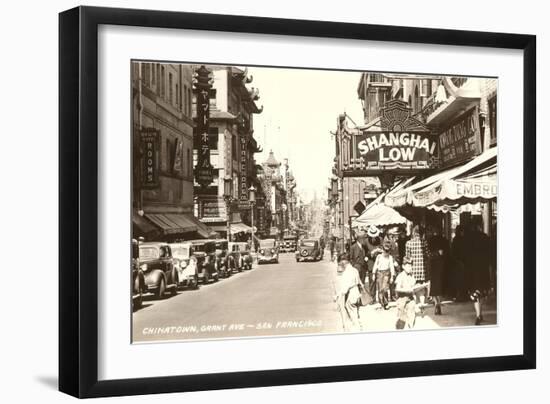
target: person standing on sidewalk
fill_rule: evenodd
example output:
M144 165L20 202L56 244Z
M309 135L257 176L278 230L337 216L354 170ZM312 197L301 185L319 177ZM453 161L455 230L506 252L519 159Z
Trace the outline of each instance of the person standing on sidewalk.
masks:
M414 327L416 316L416 307L414 292L414 288L416 281L412 274L412 261L410 257L407 256L403 258L401 273L397 277L395 281L395 289L397 296L397 301L396 303L398 311L397 316L396 329L404 329L407 325L409 329Z
M367 262L367 268L368 290L369 294L373 297L372 303L374 304L376 301L375 297L376 295L376 283L372 281L372 272L377 255L382 252L381 245L380 231L375 225L370 225L367 231L367 237L365 243L367 254L368 261Z
M416 225L413 229L411 239L406 242L406 251L405 255L411 258L412 262L412 275L418 284L424 283L427 279L426 275L428 262L427 251L427 243L421 236L420 226ZM423 292L419 297L419 303L420 309L422 312L425 306L426 292Z
M389 242L384 242L383 247L383 252L377 256L374 264L372 278L373 283L376 280L378 291L378 300L384 310L388 309L389 284L393 282L395 276L396 266L395 260L390 253L391 245Z
M358 270L361 281L365 283L365 278L367 271L367 264L365 258L366 257L365 250L359 239L358 235L356 234L355 242L352 245L350 249L350 257L351 263L354 268Z
M355 332L362 331L362 327L360 322L359 315L360 299L361 297L359 289L363 284L359 277L358 270L351 265L349 254L345 253L339 254L337 267L338 279L338 284L334 298L338 305L342 315L344 326L344 330Z
M476 315L475 325L481 325L483 320L482 313L482 307L483 299L486 295L490 287L490 269L492 252L490 239L482 230L480 222L473 222L470 227L470 231L466 238L467 242L466 249L468 253L466 256L465 266L466 284L470 298L474 303L474 307Z

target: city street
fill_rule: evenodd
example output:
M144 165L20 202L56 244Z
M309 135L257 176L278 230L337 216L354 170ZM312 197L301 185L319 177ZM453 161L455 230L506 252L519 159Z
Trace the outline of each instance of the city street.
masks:
M178 295L160 300L147 299L142 308L134 313L133 341L138 342L242 337L330 333L338 333L343 331L340 315L332 299L335 264L328 261L328 253L325 251L325 260L318 262L296 263L293 253L280 254L280 263L255 265L253 269L207 285L202 285L200 289L179 291ZM442 327L461 327L473 325L474 316L471 302L459 303L443 301L443 315L435 317L433 307L426 307L424 316L418 315L414 329L434 329ZM364 331L394 331L396 316L395 303L390 303L390 310L382 310L378 304L360 308L361 323ZM494 303L489 302L484 312L484 325L496 324L496 311Z
M296 263L293 253L281 253L279 264L255 264L252 270L235 274L229 278L203 286L198 290L192 291L188 290L180 291L177 296L166 298L162 300L145 300L143 308L133 314L133 338L135 342L166 340L240 337L342 332L340 316L332 299L333 293L332 279L336 265L327 261Z

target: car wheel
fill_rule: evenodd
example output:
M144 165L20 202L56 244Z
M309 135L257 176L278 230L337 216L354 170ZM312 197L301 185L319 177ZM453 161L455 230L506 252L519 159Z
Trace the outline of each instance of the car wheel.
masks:
M174 281L174 285L171 290L171 294L172 296L177 295L178 285L179 281L177 273L173 279Z
M143 299L142 295L140 292L139 296L134 299L133 298L132 305L133 305L132 307L134 311L139 309L142 307Z
M158 299L162 299L164 296L166 289L166 283L164 277L162 277L159 282L159 286L156 292L156 298Z

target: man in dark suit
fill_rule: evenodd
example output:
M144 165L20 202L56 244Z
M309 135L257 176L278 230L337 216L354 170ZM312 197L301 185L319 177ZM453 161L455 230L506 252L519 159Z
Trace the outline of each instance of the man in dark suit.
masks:
M365 250L363 246L360 241L359 237L356 234L355 240L350 249L350 261L353 267L358 270L361 281L364 282L367 270L367 267L365 259Z

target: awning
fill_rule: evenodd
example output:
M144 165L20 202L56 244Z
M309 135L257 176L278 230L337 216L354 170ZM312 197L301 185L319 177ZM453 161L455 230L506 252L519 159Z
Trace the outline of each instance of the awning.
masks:
M148 219L161 229L165 235L191 232L195 231L197 227L194 221L188 217L192 215L180 214L157 214L149 213L144 215Z
M381 203L371 207L351 223L353 228L362 227L367 227L371 225L380 226L406 224L406 218L400 215L396 210Z
M462 166L443 171L388 195L385 199L385 204L391 207L398 207L406 205L411 205L417 207L428 207L432 205L455 205L463 203L473 203L477 200L486 200L496 198L497 191L496 170L496 164L497 152L496 148L492 148Z
M201 237L208 238L216 234L215 232L191 214L180 214L166 213L162 214L158 213L148 213L144 216L160 229L163 235L171 235L183 233L197 232Z
M241 222L237 222L239 223L231 223L230 230L231 230L231 234L242 233L240 232L248 233L252 233L252 228L249 226Z
M132 215L132 219L133 229L134 236L144 236L152 234L158 231L157 227L150 221L144 217L134 212Z
M231 234L233 235L241 232L250 233L252 232L252 228L249 226L241 222L234 222L236 223L231 223L230 227L231 229ZM212 225L211 228L216 231L226 233L227 231L227 225L225 224L221 224L216 225Z

